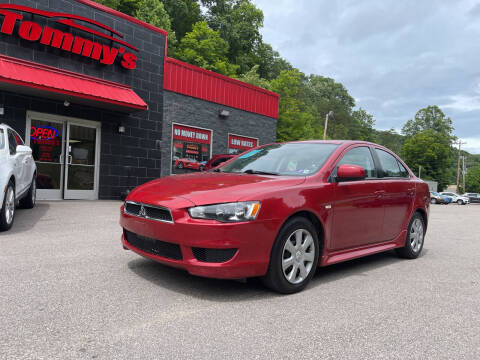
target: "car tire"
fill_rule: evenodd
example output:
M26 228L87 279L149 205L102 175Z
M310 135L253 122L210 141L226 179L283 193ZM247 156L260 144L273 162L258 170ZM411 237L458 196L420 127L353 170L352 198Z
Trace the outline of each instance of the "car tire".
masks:
M7 231L13 226L15 211L16 200L15 197L15 189L12 183L8 183L1 211L0 212L0 231Z
M400 257L408 259L414 259L418 257L423 249L425 233L426 231L424 219L420 213L416 212L412 217L409 223L406 236L405 243L404 247L396 249L396 252Z
M431 204L437 204L437 199L432 198L430 201Z
M35 176L32 180L30 187L26 196L20 200L20 206L25 209L31 209L35 207L36 201L36 178Z
M184 165L182 162L179 162L177 166L179 170L180 169L183 169Z
M199 169L199 171L203 171L204 170L204 166L200 166Z
M458 201L457 199L457 204L460 205L464 205L464 203L460 198Z
M262 282L269 288L277 292L284 294L289 294L298 292L304 289L314 275L317 267L319 255L319 245L318 236L315 228L309 220L303 217L294 217L285 223L277 236L271 252L269 267L266 275L262 278Z

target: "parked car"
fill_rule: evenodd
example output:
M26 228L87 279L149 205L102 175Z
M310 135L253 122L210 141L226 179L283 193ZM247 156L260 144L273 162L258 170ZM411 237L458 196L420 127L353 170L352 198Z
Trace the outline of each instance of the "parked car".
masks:
M472 203L480 203L480 194L476 193L466 193L461 196L463 196L468 197L471 204Z
M211 157L211 158L206 164L203 169L205 171L209 170L218 166L236 156L237 155L227 154L216 154Z
M465 205L469 203L470 201L468 197L460 195L450 192L441 192L440 195L443 195L448 197L452 199L452 202L454 202L460 205Z
M302 141L266 145L246 152L211 172L172 176L155 180L138 187L130 193L121 209L122 240L124 248L164 264L185 269L192 274L208 277L233 279L253 277L261 277L267 286L281 293L291 293L303 290L314 274L317 266L324 266L396 248L399 256L412 259L418 257L422 251L428 220L430 198L427 184L416 177L393 152L377 144L355 141Z
M190 158L180 158L175 161L175 165L178 169L182 169L185 168L197 170L202 171L204 166L200 161L199 163L196 159Z
M451 198L447 197L448 196L443 196L440 194L439 193L430 191L430 202L433 204L447 204L451 202Z
M13 224L17 204L25 208L34 208L36 200L36 165L32 156L32 150L26 146L20 136L10 127L4 124L0 124L0 227L0 231L5 231L10 229Z

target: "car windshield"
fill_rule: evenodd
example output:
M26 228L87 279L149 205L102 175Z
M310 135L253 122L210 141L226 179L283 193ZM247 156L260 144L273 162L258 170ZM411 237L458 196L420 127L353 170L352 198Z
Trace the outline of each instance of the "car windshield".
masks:
M0 149L3 149L4 145L4 134L3 129L0 129Z
M313 143L286 143L282 144L273 144L249 151L239 156L231 162L220 167L217 171L232 173L243 173L273 175L300 176L310 175L316 173L323 165L328 158L338 146L337 144Z

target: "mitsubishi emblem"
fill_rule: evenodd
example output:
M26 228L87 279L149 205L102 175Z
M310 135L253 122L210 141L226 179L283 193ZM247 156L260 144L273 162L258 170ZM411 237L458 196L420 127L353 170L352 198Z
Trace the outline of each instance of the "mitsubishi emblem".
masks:
M142 205L140 210L139 212L139 216L144 217L146 217L147 213L146 215L146 211L143 205Z

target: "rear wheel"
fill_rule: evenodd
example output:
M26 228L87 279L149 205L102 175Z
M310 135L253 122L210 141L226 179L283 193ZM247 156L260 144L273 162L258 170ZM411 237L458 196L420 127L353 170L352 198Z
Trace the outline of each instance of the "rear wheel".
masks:
M464 205L464 203L460 198L458 201L457 199L457 204L460 205Z
M265 285L275 291L286 294L294 293L300 291L305 288L313 276L317 266L319 254L319 245L316 230L310 221L302 217L295 217L288 221L281 229L273 246L268 272L262 279Z
M184 165L182 162L179 162L177 166L179 169L183 169Z
M425 224L422 216L417 212L412 216L408 227L406 239L404 247L396 249L397 254L401 257L409 259L414 259L418 257L423 249L425 232Z
M437 199L433 198L430 200L431 205L432 204L437 204Z
M15 209L15 190L13 184L9 183L6 190L2 208L0 212L0 231L5 231L9 230L12 226L14 221Z

